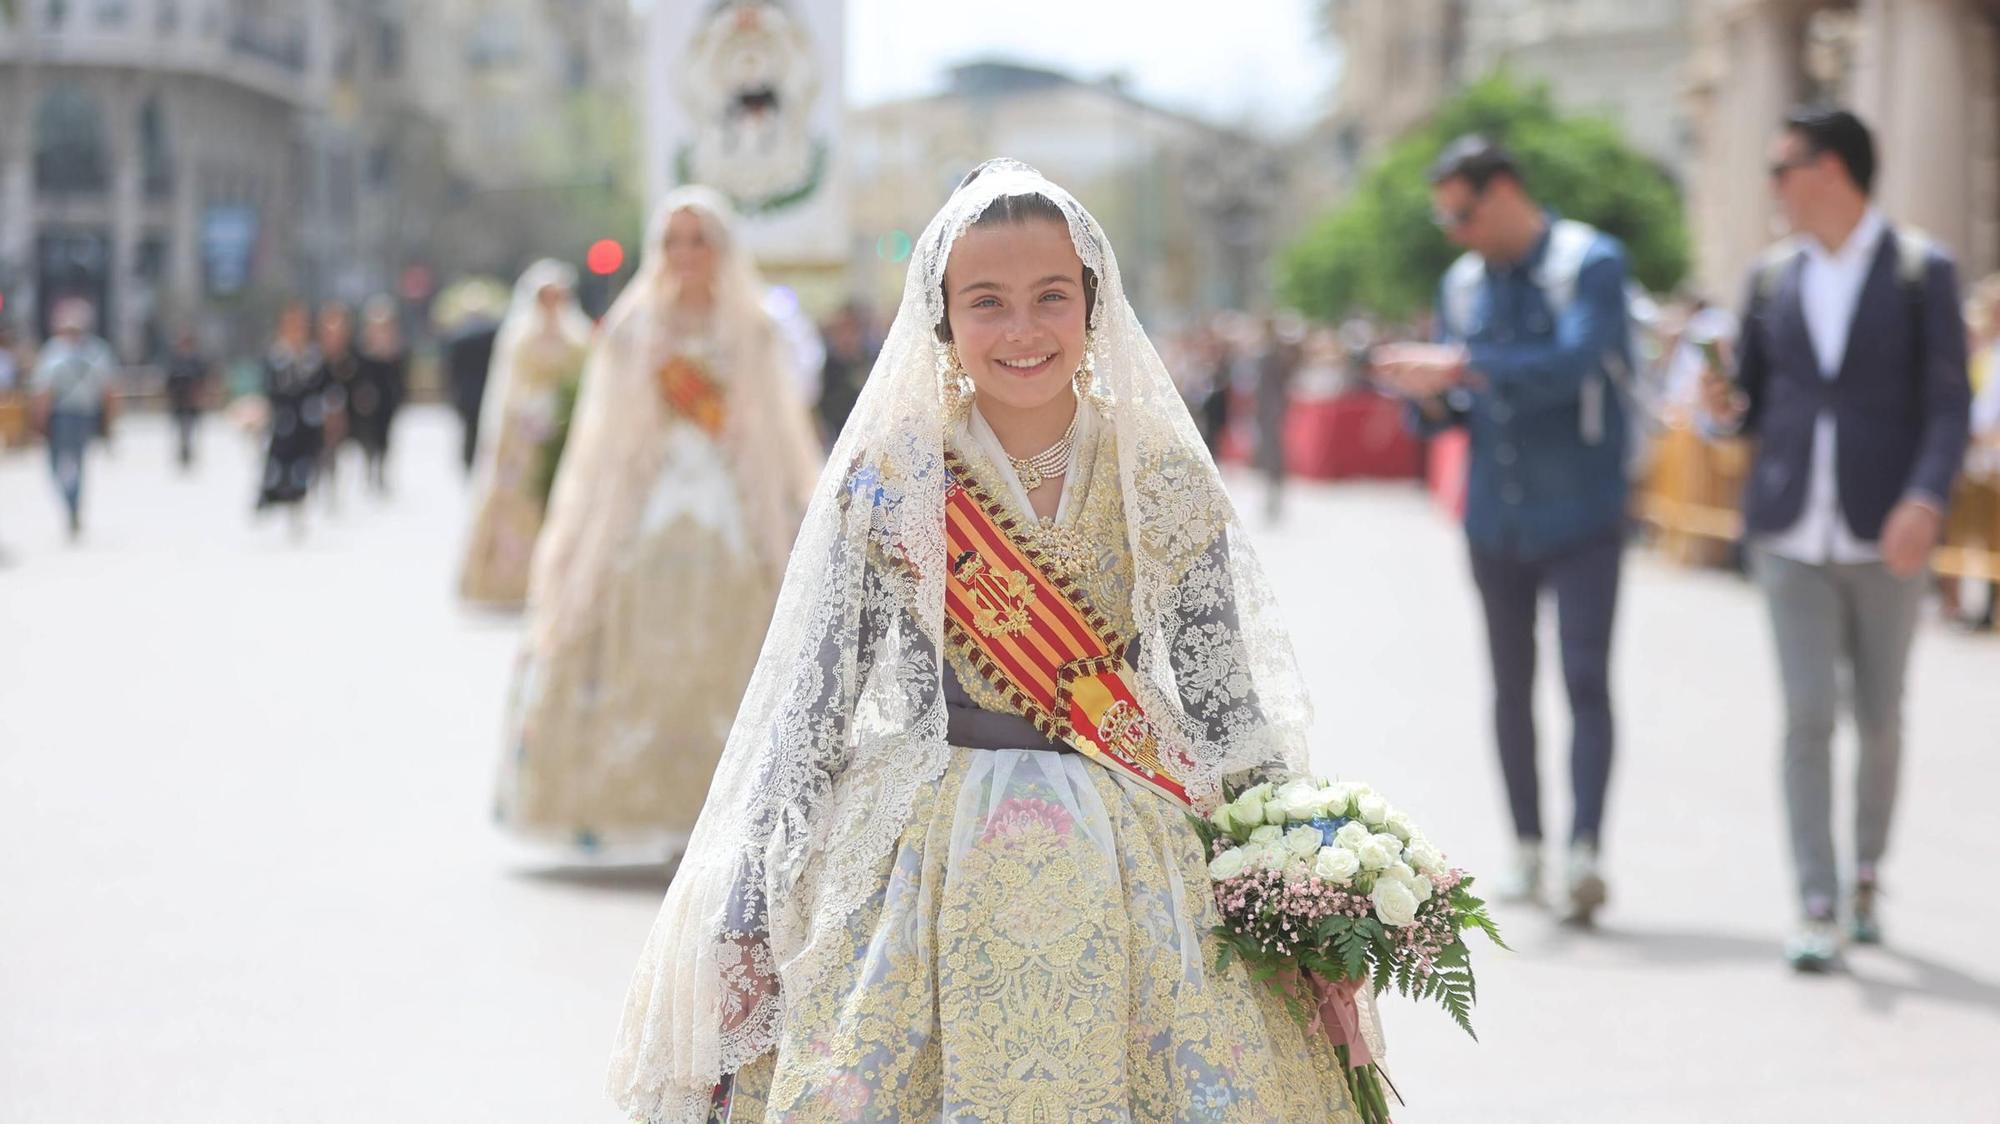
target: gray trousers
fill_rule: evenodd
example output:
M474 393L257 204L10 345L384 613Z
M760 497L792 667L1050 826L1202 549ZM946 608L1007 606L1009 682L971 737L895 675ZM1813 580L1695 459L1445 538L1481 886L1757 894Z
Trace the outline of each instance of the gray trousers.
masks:
M1783 773L1790 837L1801 899L1809 912L1831 910L1840 890L1832 824L1832 742L1841 699L1842 672L1847 673L1859 746L1855 785L1855 860L1859 867L1872 868L1885 853L1897 788L1902 746L1902 707L1907 667L1927 577L1897 578L1881 563L1813 565L1790 560L1758 547L1754 559L1758 581L1766 592L1785 700Z

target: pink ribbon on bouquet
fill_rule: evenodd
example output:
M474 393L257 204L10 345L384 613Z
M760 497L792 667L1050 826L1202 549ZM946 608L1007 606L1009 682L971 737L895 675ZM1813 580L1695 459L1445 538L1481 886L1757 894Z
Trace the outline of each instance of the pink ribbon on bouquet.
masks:
M1309 986L1317 1001L1317 1016L1331 1043L1349 1047L1349 1065L1356 1069L1373 1063L1374 1057L1367 1035L1363 1033L1356 995L1364 981L1354 980L1327 981L1307 972Z

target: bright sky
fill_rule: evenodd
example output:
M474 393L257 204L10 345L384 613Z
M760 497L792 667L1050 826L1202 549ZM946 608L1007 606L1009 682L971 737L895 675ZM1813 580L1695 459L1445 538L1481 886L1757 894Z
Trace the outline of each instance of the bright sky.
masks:
M1088 80L1123 71L1140 97L1228 125L1245 125L1276 134L1317 120L1328 103L1337 71L1335 56L1316 33L1317 0L857 0L847 0L847 91L849 104L862 105L939 90L946 67L976 58L997 57L1060 69ZM640 12L656 3L692 3L706 0L631 0Z
M1089 80L1123 70L1140 97L1230 124L1245 124L1274 133L1302 125L1322 115L1336 75L1334 54L1315 33L1315 0L1195 0L848 0L848 101L860 105L937 90L947 66L978 57L998 56L1064 70Z

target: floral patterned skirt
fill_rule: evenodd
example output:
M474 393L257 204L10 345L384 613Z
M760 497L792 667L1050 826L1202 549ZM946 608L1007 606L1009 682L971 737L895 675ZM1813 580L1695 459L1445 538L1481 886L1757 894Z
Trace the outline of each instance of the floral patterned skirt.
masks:
M533 629L517 663L495 814L503 828L528 842L551 846L564 858L662 861L683 847L699 814L769 624L778 590L751 550L732 481L713 447L704 440L674 442L633 535L575 627L553 631L560 639L538 646Z
M1353 1121L1338 1063L1323 1038L1307 1035L1263 984L1251 981L1240 965L1215 973L1217 946L1207 932L1218 921L1199 843L1180 808L1076 755L1041 751L960 749L942 782L921 794L876 898L849 923L852 958L788 1003L777 1049L738 1075L717 1117L728 1121L1043 1122Z

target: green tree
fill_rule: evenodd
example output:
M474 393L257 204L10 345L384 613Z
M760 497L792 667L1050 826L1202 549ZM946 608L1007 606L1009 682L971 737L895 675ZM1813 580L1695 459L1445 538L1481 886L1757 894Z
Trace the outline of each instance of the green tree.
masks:
M1458 253L1432 223L1427 170L1438 153L1456 136L1477 131L1505 143L1519 160L1530 191L1545 205L1604 230L1623 241L1636 280L1654 292L1679 285L1689 269L1688 237L1678 188L1656 164L1627 145L1614 125L1600 118L1560 114L1544 86L1521 86L1502 73L1469 86L1440 107L1430 120L1392 144L1365 173L1354 191L1285 250L1279 264L1278 290L1286 302L1315 317L1333 319L1358 310L1398 319L1431 305L1442 273Z

